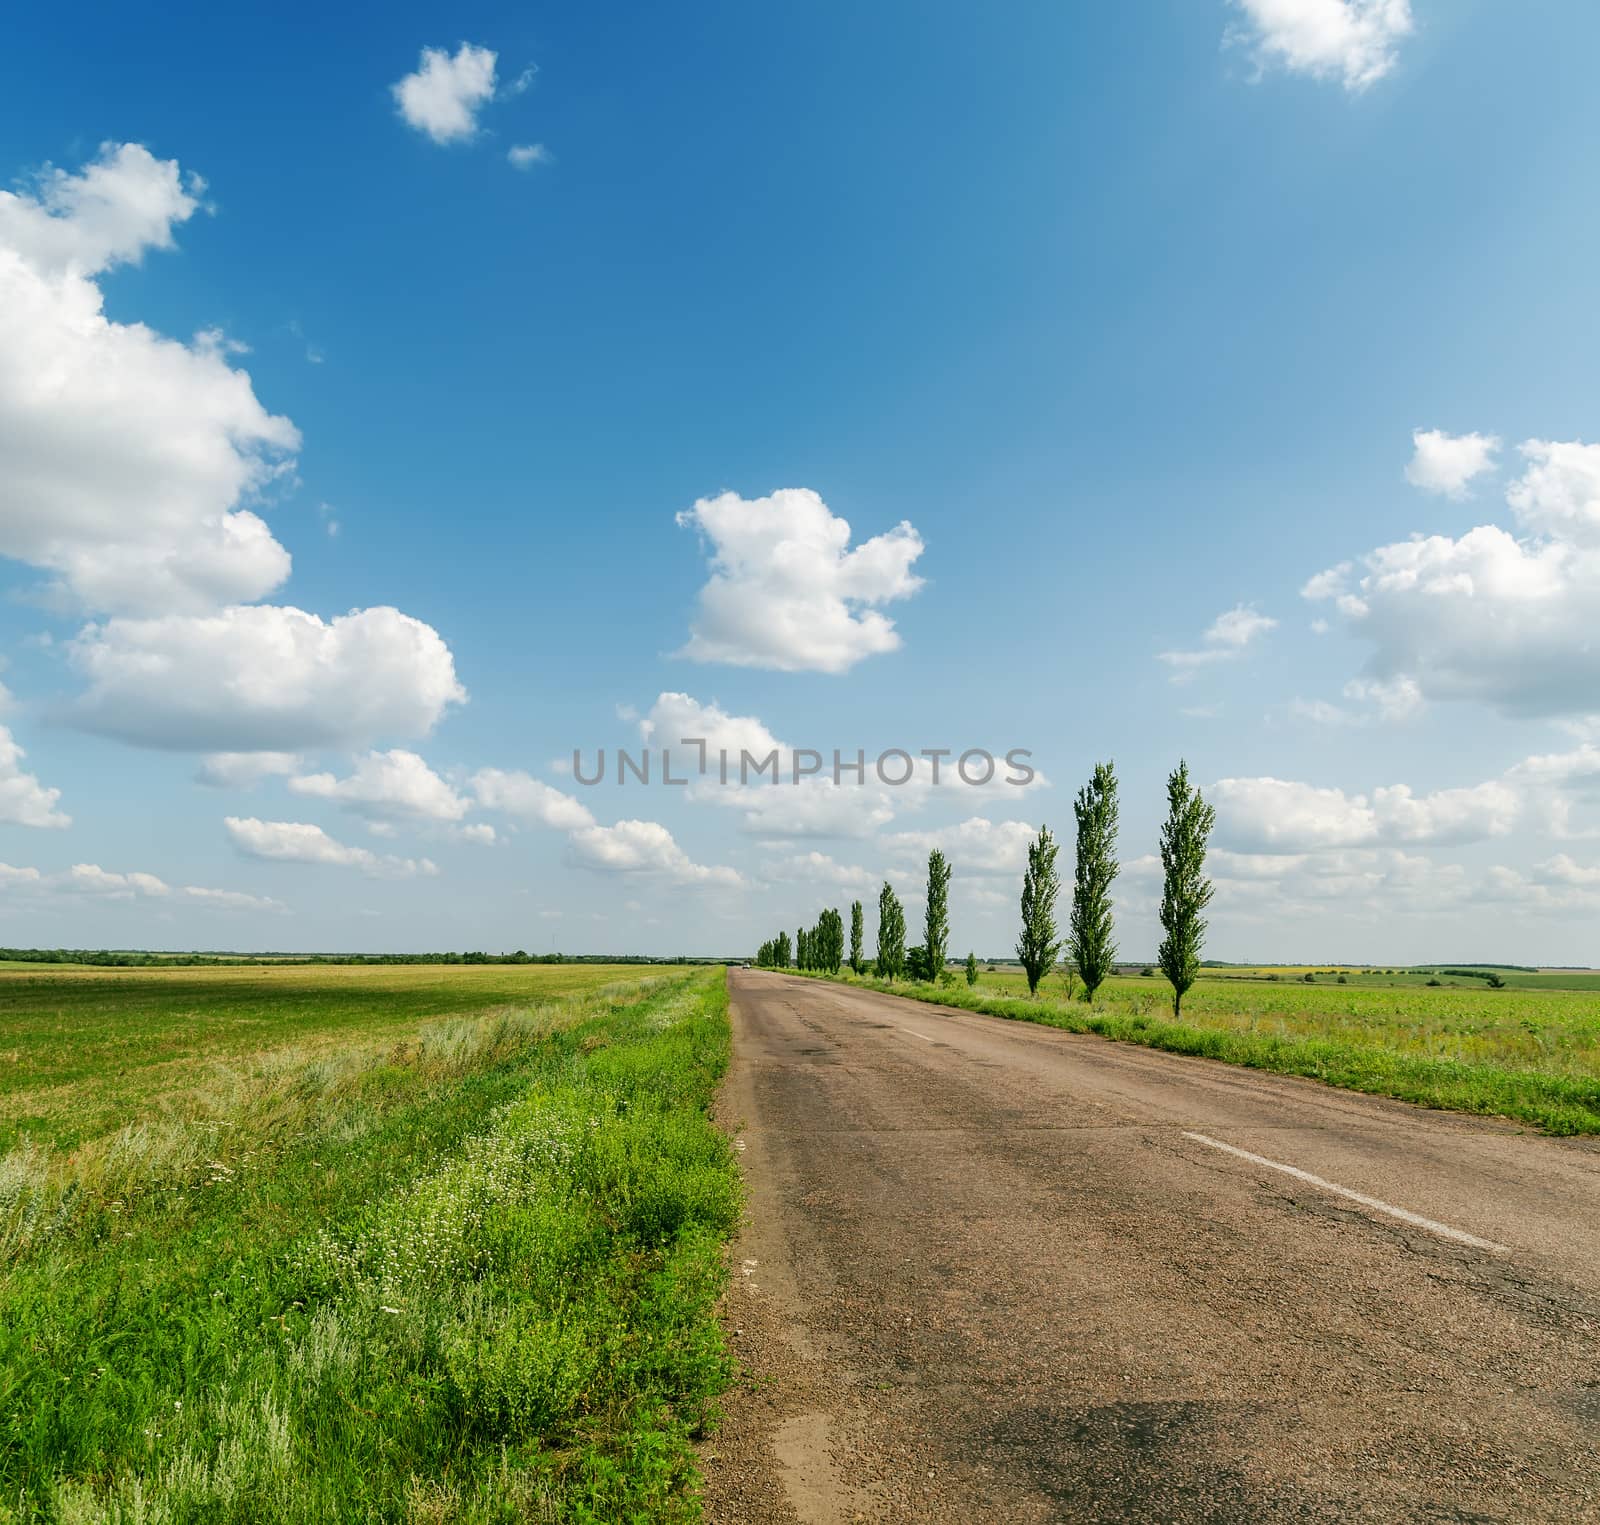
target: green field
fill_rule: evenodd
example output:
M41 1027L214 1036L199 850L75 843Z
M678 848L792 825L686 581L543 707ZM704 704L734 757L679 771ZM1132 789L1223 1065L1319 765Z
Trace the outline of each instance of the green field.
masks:
M1493 991L1474 978L1429 988L1425 979L1341 984L1318 973L1315 983L1304 983L1305 967L1276 981L1235 970L1208 972L1185 997L1181 1024L1171 1019L1171 987L1163 977L1115 976L1101 988L1092 1007L1068 996L1065 977L1053 974L1031 1000L1021 971L999 968L969 988L959 973L949 985L868 984L903 995L1303 1077L1432 1106L1515 1118L1559 1134L1600 1134L1600 990L1521 985Z
M729 1046L721 970L653 972L577 966L315 967L16 971L0 975L0 1083L10 1147L0 1158L0 1521L593 1521L696 1518L694 1444L730 1374L715 1311L740 1198L733 1152L707 1113Z

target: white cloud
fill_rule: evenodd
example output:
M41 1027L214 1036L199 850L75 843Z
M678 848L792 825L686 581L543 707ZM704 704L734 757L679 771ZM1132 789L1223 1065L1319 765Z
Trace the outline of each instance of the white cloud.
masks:
M1421 690L1414 680L1401 676L1390 679L1352 679L1344 685L1344 696L1355 701L1368 703L1375 707L1379 719L1386 721L1399 721L1407 718L1422 708L1423 700Z
M386 752L371 752L357 762L355 771L343 780L328 772L292 777L287 786L292 793L333 801L349 812L382 822L398 820L458 823L471 807L469 801L453 789L414 752L396 749Z
M611 826L590 825L580 827L569 834L570 855L575 864L607 872L657 874L674 884L738 887L744 882L735 869L702 865L692 862L664 825L651 821L624 819Z
M1303 597L1331 602L1347 628L1373 645L1364 682L1382 709L1414 709L1429 700L1475 700L1507 714L1550 717L1600 712L1600 643L1592 639L1593 611L1600 603L1600 446L1529 438L1518 447L1526 466L1505 494L1522 536L1495 524L1480 525L1459 536L1419 536L1375 548L1356 565L1346 561L1312 578L1302 588Z
M453 55L442 49L424 47L418 69L390 86L401 116L408 124L442 146L471 139L478 133L477 113L495 94L497 54L492 50L462 42Z
M698 612L682 655L692 660L780 670L843 673L866 657L898 649L901 637L877 606L912 595L923 585L910 569L923 551L923 541L908 521L849 550L850 526L809 489L787 489L750 501L730 492L700 501L676 517L681 526L697 528L711 552L711 577L700 592Z
M1427 857L1393 848L1358 848L1294 855L1257 855L1215 851L1207 861L1217 889L1214 917L1276 927L1293 918L1313 918L1324 925L1333 917L1372 922L1400 915L1427 915L1456 910L1474 897L1483 880L1455 864L1440 864Z
M169 886L157 876L141 872L120 873L108 871L95 864L76 864L66 874L55 877L54 886L76 893L122 899L136 896L162 899L171 893Z
M595 820L591 812L573 797L521 771L482 769L472 777L471 786L478 804L483 807L500 811L518 820L559 830L570 831L595 825Z
M361 745L385 736L425 736L451 704L465 701L449 649L433 628L390 607L358 610L328 621L294 608L255 606L223 609L206 616L174 615L149 619L118 618L86 628L71 644L71 661L89 680L89 688L70 713L75 725L140 745L177 750L242 751Z
M1427 491L1458 499L1465 497L1468 486L1475 477L1494 469L1496 453L1501 443L1497 436L1474 433L1454 437L1439 430L1414 430L1413 435L1413 456L1405 470L1406 479L1413 485Z
M1290 703L1290 712L1297 718L1318 726L1337 727L1358 724L1359 718L1347 710L1324 700L1307 700L1296 698Z
M1553 787L1600 795L1600 746L1587 740L1574 750L1563 753L1532 755L1511 769L1508 777L1543 787Z
M1484 525L1458 538L1431 535L1380 547L1363 558L1365 570L1354 590L1338 595L1335 606L1349 630L1373 643L1368 678L1386 683L1408 681L1419 700L1478 700L1506 713L1547 716L1600 711L1600 643L1593 639L1594 610L1600 606L1600 551L1559 538L1520 541L1498 526Z
M70 817L57 808L61 790L42 785L36 776L23 769L22 762L26 754L6 727L0 725L0 823L42 828L64 828L70 825Z
M458 834L462 840L484 846L493 846L497 841L497 834L494 827L486 823L475 823L460 827Z
M552 156L543 143L515 145L508 151L507 157L510 164L519 170L528 171L538 166L550 164Z
M893 856L924 858L936 847L945 853L956 875L1020 875L1026 867L1028 846L1037 835L1036 828L1020 821L993 822L983 817L973 817L955 826L925 831L890 834L881 838L881 846Z
M689 858L666 827L654 821L626 819L609 826L599 825L590 811L576 799L522 772L483 769L470 781L480 807L499 810L515 819L563 831L567 835L569 860L580 866L608 872L654 874L676 884L726 888L742 884L741 876L733 868L700 865Z
M1318 79L1338 78L1349 92L1360 92L1386 75L1394 67L1396 44L1414 29L1408 0L1232 0L1245 19L1245 24L1228 35L1249 45L1261 69L1276 66Z
M117 263L136 262L146 248L171 248L173 228L199 208L199 185L182 179L178 166L132 144L106 147L79 175L49 170L30 194L0 193L0 553L51 572L55 598L90 609L125 612L192 610L262 597L288 577L291 558L248 504L291 464L300 436L289 420L269 414L255 397L249 376L229 363L233 348L211 334L184 345L141 325L109 321L94 277Z
M258 896L242 892L221 889L187 886L180 892L185 896L197 901L204 907L228 910L251 911L284 912L288 909L282 902L271 897Z
M875 889L879 881L866 868L841 863L819 851L812 851L766 862L763 867L764 876L773 881L813 884L843 891L865 892Z
M137 263L147 248L166 249L173 247L172 225L187 221L200 207L205 184L195 176L184 177L175 161L157 161L142 145L105 143L96 158L76 174L48 165L36 178L34 190L19 194L0 190L0 246L14 252L40 273L94 275L120 263Z
M358 868L374 877L408 877L437 874L436 866L426 858L415 860L373 854L370 850L341 843L314 824L263 820L228 816L223 823L238 850L249 856L273 861Z
M105 901L166 900L175 895L206 908L284 912L288 908L276 899L229 890L188 885L175 889L157 876L139 871L115 872L92 863L79 863L62 872L45 875L35 867L15 867L0 862L0 890L9 890L26 898L69 896Z
M1222 779L1206 792L1217 811L1217 845L1244 854L1300 854L1327 849L1407 844L1462 844L1503 836L1513 829L1522 807L1521 795L1510 784L1497 780L1466 788L1446 789L1418 796L1405 784L1378 788L1369 796L1268 777Z
M904 784L882 784L875 766L878 753L865 753L865 782L857 783L853 768L856 752L842 747L839 783L834 781L832 751L808 757L774 735L757 717L731 715L718 704L701 702L684 693L662 692L639 723L641 736L652 748L671 750L674 776L689 778L686 796L741 811L741 830L763 839L867 837L901 813L919 811L941 793L971 805L981 799L994 808L1019 801L1029 789L1049 787L1049 779L1040 771L1026 787L1006 782L1017 772L997 753L993 778L982 784L962 782L957 755L933 758L913 753L910 776ZM900 778L905 762L893 757L885 766L885 777ZM775 752L778 783L772 782L772 769L758 775L756 768ZM982 759L973 758L967 774L975 779L985 771ZM721 756L728 758L729 783L721 783ZM803 769L822 769L795 782L797 761ZM707 772L700 774L700 749L689 742L703 743ZM749 755L744 784L740 782L743 755Z
M1202 667L1237 659L1254 640L1277 627L1278 621L1242 604L1217 617L1202 636L1203 646L1198 649L1160 652L1157 658L1173 669L1172 683L1187 683Z
M1522 526L1531 533L1548 535L1589 548L1600 545L1600 445L1589 445L1580 441L1558 442L1529 439L1518 447L1528 464L1523 475L1508 488L1507 499Z
M249 788L269 777L297 773L303 765L299 754L282 752L218 752L206 755L195 775L195 782L211 788Z
M1313 576L1301 587L1301 596L1313 601L1337 598L1346 592L1350 575L1353 570L1353 563L1346 561Z

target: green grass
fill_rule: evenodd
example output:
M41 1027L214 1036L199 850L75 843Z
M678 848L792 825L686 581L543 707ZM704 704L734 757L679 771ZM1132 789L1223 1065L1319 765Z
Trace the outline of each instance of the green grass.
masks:
M707 1115L730 1041L720 969L558 989L549 980L590 970L496 968L290 970L276 1015L269 988L195 986L194 977L239 971L141 971L123 1020L136 1053L150 1029L170 1039L174 1014L199 1009L195 1054L159 1059L162 1106L102 1135L86 1136L74 1085L47 1084L70 1116L71 1150L29 1142L0 1158L0 1521L665 1521L697 1518L693 1445L730 1373L714 1311L740 1198L732 1150ZM93 1031L116 1016L118 999L99 976L54 976L53 1010ZM181 1108L167 1083L187 1062L208 1084ZM253 1049L232 1022L255 1024ZM28 1097L25 1068L10 1089Z
M1562 1135L1600 1133L1600 992L1517 988L1490 991L1474 981L1454 987L1364 987L1352 984L1250 981L1224 976L1202 978L1184 999L1182 1023L1171 1019L1171 988L1162 977L1115 977L1103 986L1092 1006L1068 997L1062 976L1052 976L1031 999L1021 972L983 973L978 985L928 986L861 981L873 988L918 999L1233 1063L1441 1108L1513 1118Z

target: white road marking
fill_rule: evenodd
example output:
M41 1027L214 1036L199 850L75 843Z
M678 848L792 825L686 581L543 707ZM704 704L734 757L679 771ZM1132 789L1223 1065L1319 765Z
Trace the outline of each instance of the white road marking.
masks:
M931 1043L937 1040L924 1034L908 1028L901 1028L900 1030L920 1039Z
M1508 1248L1328 1181L1296 1167L1275 1161L1199 1133L1184 1131L1184 1137L1266 1168L1270 1168L1441 1237L1474 1248L1500 1254L1510 1253Z

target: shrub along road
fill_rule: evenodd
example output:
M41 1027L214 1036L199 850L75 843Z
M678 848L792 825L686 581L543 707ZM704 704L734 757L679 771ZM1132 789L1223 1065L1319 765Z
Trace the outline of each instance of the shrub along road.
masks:
M1315 1085L776 973L733 971L734 1060L723 1099L726 1122L740 1128L751 1220L736 1248L727 1324L748 1375L707 1458L709 1520L928 1521L1572 1520L1600 1515L1600 1147Z

